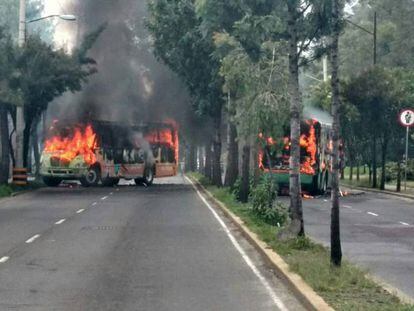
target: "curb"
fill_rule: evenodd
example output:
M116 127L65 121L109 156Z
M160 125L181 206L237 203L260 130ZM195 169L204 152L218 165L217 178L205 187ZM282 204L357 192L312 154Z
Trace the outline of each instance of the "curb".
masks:
M392 295L398 298L402 303L410 305L414 305L414 299L409 296L394 286L388 283L379 277L368 274L367 273L367 278L372 281L376 283L380 286L387 292Z
M306 309L318 311L333 311L334 309L325 302L298 274L291 272L288 264L274 251L253 232L245 226L243 220L230 211L223 203L219 201L203 186L199 182L188 176L187 176L194 184L196 188L206 195L209 200L213 201L215 205L219 207L224 213L239 229L243 235L261 254L269 264L271 264L278 274L286 283L296 298L298 298Z
M381 190L368 188L363 187L351 186L345 184L341 185L346 188L359 190L368 192L385 194L403 198L407 199L411 199L414 200L414 195L411 195L394 192L385 190Z

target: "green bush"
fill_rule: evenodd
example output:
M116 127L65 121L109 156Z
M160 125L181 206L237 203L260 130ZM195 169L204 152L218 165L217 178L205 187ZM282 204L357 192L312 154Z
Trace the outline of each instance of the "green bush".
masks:
M200 173L199 181L202 185L207 186L212 184L211 180L207 177L205 175L201 175Z
M240 201L240 196L242 185L242 178L240 177L238 177L233 186L231 186L230 190L236 199L236 200ZM249 180L249 187L248 191L249 197L253 186L253 181L250 177Z
M396 162L387 162L386 165L386 182L389 182L397 179L398 171L398 166ZM414 160L409 160L408 164L407 175L407 179L410 180L414 180ZM404 178L405 164L406 163L402 163L401 166L401 176L402 180Z
M0 185L0 198L3 197L7 197L9 196L13 193L13 189L8 185Z
M277 185L269 176L263 176L259 183L251 189L250 198L251 203L253 212L267 223L271 225L278 226L283 226L288 218L287 208L280 202L277 202L277 194L278 190Z

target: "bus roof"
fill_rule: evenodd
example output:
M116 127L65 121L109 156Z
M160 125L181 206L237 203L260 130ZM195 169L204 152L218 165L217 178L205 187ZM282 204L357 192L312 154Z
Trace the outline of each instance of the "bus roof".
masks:
M331 127L333 122L332 116L328 113L327 112L317 108L308 106L305 106L303 110L303 115L305 119L312 119L318 121L321 125Z

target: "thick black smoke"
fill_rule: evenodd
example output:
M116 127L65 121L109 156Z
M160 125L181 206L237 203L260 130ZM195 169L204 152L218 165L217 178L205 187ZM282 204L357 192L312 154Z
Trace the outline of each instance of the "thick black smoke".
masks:
M181 123L187 118L190 107L187 93L177 77L165 66L156 60L151 51L149 36L144 26L144 22L147 15L146 0L74 0L70 6L70 10L78 14L78 38L87 33L95 30L101 25L106 23L107 27L100 37L91 51L89 55L97 61L98 73L91 77L80 93L63 97L58 104L59 109L51 109L56 118L73 118L117 121L132 124L151 121L162 121L169 117Z

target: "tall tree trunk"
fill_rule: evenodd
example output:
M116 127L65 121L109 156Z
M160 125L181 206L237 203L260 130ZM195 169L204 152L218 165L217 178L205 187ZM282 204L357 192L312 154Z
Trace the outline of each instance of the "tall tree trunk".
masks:
M26 121L26 125L23 132L23 167L27 168L28 164L29 150L30 145L31 127L31 123Z
M0 175L0 184L8 184L10 165L10 156L9 133L8 112L7 108L4 104L0 103L0 136L1 152Z
M366 164L364 164L363 169L363 174L366 175Z
M259 162L258 164L259 158L259 145L255 136L253 140L252 138L251 150L252 148L251 154L253 158L253 181L256 186L259 183L261 174L262 172L259 166Z
M221 160L221 144L222 146L221 139L221 114L218 114L215 119L215 132L213 144L213 149L212 170L213 177L212 179L212 183L218 187L222 187L222 181Z
M30 133L29 140L28 150L27 157L26 165L27 173L30 174L34 171L32 171L33 167L32 163L33 153L32 155L33 150L32 133Z
M370 186L372 183L372 170L371 166L372 168L371 164L368 164L368 167L369 181Z
M247 143L243 146L242 159L242 179L241 188L239 194L239 199L240 201L245 203L248 201L250 184L250 177L249 179L250 171L250 145L246 142Z
M350 162L350 169L349 180L352 181L353 179L353 162Z
M360 181L360 160L357 161L357 166L356 177L357 181Z
M373 138L372 153L372 188L377 188L377 150L377 141L376 137Z
M382 143L381 157L381 175L380 186L380 190L385 190L386 172L386 158L388 143L388 139L389 138L385 137Z
M340 31L339 18L340 11L339 4L339 0L333 0L332 13L332 18L334 22L334 28L332 33L331 60L331 64L332 76L331 80L332 94L332 105L333 127L333 157L332 180L332 189L331 228L331 263L335 266L341 266L342 254L340 234L340 214L339 189L340 153L339 155L340 141L340 106L341 106L339 94L339 72L338 47Z
M210 141L207 142L205 149L206 156L205 165L205 170L204 174L207 178L211 180L212 178L212 150L211 152L212 146L212 142Z
M190 148L190 152L189 157L190 155L189 164L189 168L191 172L192 172L196 171L197 165L197 149L195 144L193 143L191 143Z
M237 129L233 122L230 119L228 126L228 139L227 146L228 150L227 161L227 165L225 179L225 186L233 186L238 176L238 150L237 133Z
M39 141L38 137L37 126L32 132L32 144L34 157L35 163L35 177L37 181L40 177L40 158Z
M396 192L401 192L401 162L399 161L397 161L397 179Z
M345 179L345 171L343 167L341 167L340 170L340 179L343 180Z
M301 108L301 102L299 84L299 75L298 35L297 22L298 16L298 5L297 1L290 1L288 4L288 22L289 44L289 85L290 107L290 133L291 139L290 162L290 175L289 179L290 183L289 187L290 199L289 213L291 219L291 223L287 233L294 236L304 235L304 228L302 204L300 174L300 134Z
M204 148L201 146L199 146L198 149L198 172L200 173L204 173L205 169L204 154Z

